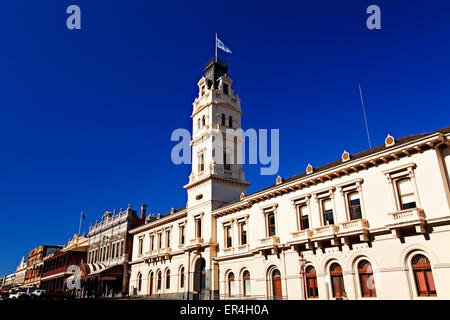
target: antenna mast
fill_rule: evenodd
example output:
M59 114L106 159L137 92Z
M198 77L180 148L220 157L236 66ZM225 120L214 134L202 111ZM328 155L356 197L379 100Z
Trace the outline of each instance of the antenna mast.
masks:
M360 83L359 86L359 90L361 102L362 107L363 111L364 118L366 130L369 146L369 148L372 148L371 142L368 125L366 113L364 104L363 99L361 87Z

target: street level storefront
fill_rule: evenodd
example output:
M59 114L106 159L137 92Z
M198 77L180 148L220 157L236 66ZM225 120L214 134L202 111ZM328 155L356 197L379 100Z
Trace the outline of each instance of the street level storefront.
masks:
M75 294L75 291L71 288L67 288L67 278L73 275L76 271L78 266L85 260L86 254L85 252L68 251L60 251L44 259L44 263L41 281L40 288L46 290L46 292L71 292Z
M83 264L81 267L81 271L80 275L81 277L82 297L86 298L109 297L117 297L122 296L122 291L124 275L124 265L116 265L108 268L105 264L97 263L93 264Z

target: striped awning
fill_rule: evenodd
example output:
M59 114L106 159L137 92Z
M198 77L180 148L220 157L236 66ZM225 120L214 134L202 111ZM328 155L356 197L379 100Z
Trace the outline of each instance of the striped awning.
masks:
M105 264L99 263L95 263L91 264L85 264L86 275L91 275L95 274L100 273L105 270L108 269Z

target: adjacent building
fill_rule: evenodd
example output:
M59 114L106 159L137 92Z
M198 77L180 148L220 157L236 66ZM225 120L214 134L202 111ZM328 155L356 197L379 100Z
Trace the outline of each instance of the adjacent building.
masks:
M34 289L39 288L41 279L42 272L42 268L44 263L44 258L49 255L61 250L64 247L61 245L42 245L33 249L29 253L26 272L23 286L28 289Z
M14 284L14 287L18 289L20 289L23 285L25 280L25 276L27 268L27 263L25 257L22 257L21 261L20 261L19 265L16 269Z
M136 211L131 209L130 204L127 209L113 212L105 211L100 222L96 221L96 224L89 227L88 239L87 263L81 264L81 272L83 297L104 297L127 296L129 287L129 276L130 272L128 264L131 259L131 254L133 239L128 233L130 229L135 228L144 223L145 219L145 205L141 209L141 217L138 216Z
M88 246L88 239L84 236L86 235L80 236L76 234L74 236L62 250L51 254L44 258L44 262L41 279L40 288L46 290L47 293L69 292L74 294L74 295L78 293L76 287L67 285L69 277L79 276L80 267L86 262ZM75 285L75 279L71 279L70 283Z
M129 231L134 238L131 265L130 294L152 298L207 299L336 299L344 297L351 299L450 299L450 257L447 246L450 241L450 201L449 178L450 156L450 127L427 133L398 138L388 135L384 144L357 154L351 154L345 151L330 163L317 167L308 164L305 171L287 179L278 176L273 185L247 196L247 182L241 165L231 160L242 145L242 136L227 129L241 129L241 109L239 96L235 95L225 62L214 60L206 64L205 75L198 83L199 93L193 104L192 169L187 186L187 206L158 217L149 216L145 223ZM97 237L91 250L96 261L106 253ZM218 149L214 141L223 138L223 149ZM216 155L224 156L218 163Z

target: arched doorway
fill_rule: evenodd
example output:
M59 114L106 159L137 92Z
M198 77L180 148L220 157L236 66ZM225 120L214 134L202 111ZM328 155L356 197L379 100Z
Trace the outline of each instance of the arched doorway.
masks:
M153 277L153 273L152 270L149 274L149 295L151 296L153 293L153 285L154 287L153 281L154 275Z
M272 272L272 287L273 299L276 300L281 300L282 298L282 291L281 278L281 274L279 270L278 269L274 269Z
M205 269L206 263L204 258L199 258L201 259L198 259L195 265L194 275L193 298L194 300L202 299L205 293L206 283L206 271Z

